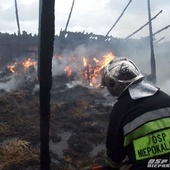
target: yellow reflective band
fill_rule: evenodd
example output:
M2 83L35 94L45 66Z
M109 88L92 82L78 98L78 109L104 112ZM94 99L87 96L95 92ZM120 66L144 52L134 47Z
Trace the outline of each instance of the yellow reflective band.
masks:
M170 129L166 129L168 130L164 130L151 134L148 135L135 140L133 142L135 152L136 160L142 160L148 158L150 158L154 156L158 156L163 154L170 153Z
M147 112L142 115L135 118L135 119L128 123L123 127L124 133L124 135L127 135L128 134L142 125L147 122L149 122L160 119L167 117L170 117L170 109L169 107L167 108L162 108L160 109Z
M170 127L170 118L168 117L169 118L164 118L154 121L149 122L141 126L127 135L125 137L124 142L124 146L126 146L132 142L133 140L139 138L139 137L144 136L154 131L160 130L163 129Z

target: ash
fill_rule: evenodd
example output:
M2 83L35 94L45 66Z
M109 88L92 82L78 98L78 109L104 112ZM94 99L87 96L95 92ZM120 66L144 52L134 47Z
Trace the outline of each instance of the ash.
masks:
M98 88L91 88L83 84L83 83L72 80L72 82L64 76L56 76L53 81L53 85L51 91L51 107L50 130L50 141L51 169L62 170L78 170L86 166L101 163L101 159L104 155L105 151L105 141L107 128L108 124L109 114L115 101L111 98L107 92ZM39 169L39 148L40 144L39 127L39 89L37 81L27 81L27 83L22 82L23 84L19 86L19 88L11 90L1 89L0 102L1 107L0 108L0 148L5 148L15 142L21 145L21 147L14 147L13 155L9 153L11 157L13 157L12 161L7 163L4 159L0 162L1 169L8 170L22 169L26 170ZM24 158L22 154L18 155L18 148L22 148L23 152L25 147L26 158ZM2 153L0 153L0 158L2 158ZM5 155L8 155L7 151Z

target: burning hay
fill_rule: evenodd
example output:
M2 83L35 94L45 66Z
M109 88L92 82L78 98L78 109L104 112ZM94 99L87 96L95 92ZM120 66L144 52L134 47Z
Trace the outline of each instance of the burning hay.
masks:
M62 56L64 57L58 56L54 56L52 60L52 67L53 79L57 76L66 75L70 80L71 76L74 80L80 81L85 84L90 86L97 87L100 85L100 80L101 70L107 65L110 60L114 59L115 56L110 52L111 53L107 53L102 56L98 57L86 56L88 57L80 56ZM21 61L17 61L6 66L4 70L2 75L0 77L0 81L4 84L0 84L0 88L4 89L14 89L14 90L21 87L21 85L29 83L37 83L36 81L38 80L37 75L37 69L38 63L39 62L34 59L28 58L23 59L25 58L21 59Z
M14 139L16 140L10 141L10 142L3 145L1 143L0 148L0 169L4 170L7 169L12 169L12 167L16 167L22 164L26 164L34 160L38 161L38 153L34 150L31 147L30 143L26 141L18 139Z
M97 79L100 78L100 72L104 65L103 60L100 61L96 59L85 57L86 61L88 61L86 66L83 65L83 58L79 59L78 64L76 64L76 56L70 63L64 61L64 59L54 57L53 61L53 85L51 91L51 107L50 136L51 167L55 170L70 170L74 168L77 170L84 166L93 162L100 156L104 149L103 145L105 140L106 130L108 119L108 111L103 104L103 109L98 109L98 103L102 103L105 98L101 92L97 87L98 83ZM37 149L40 145L39 126L39 97L38 88L34 91L38 81L34 81L36 76L37 76L36 63L29 59L14 64L14 67L6 67L9 69L13 69L8 73L3 75L11 78L11 80L7 82L1 82L0 87L2 92L0 96L0 121L0 169L7 170L39 168L38 155ZM106 54L108 62L114 57L110 52L110 58ZM20 78L21 80L15 88L11 88ZM16 139L10 141L8 139ZM15 79L17 81L11 81Z
M97 59L98 58L89 59L84 57L83 59L84 67L85 68L82 74L83 76L84 81L86 81L90 86L94 86L98 87L100 83L99 84L99 80L98 80L101 73L101 70L113 59L114 59L115 56L111 53L108 53L104 55L101 60Z

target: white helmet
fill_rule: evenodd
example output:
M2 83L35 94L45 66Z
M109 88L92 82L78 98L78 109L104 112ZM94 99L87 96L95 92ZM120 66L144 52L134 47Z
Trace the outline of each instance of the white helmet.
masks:
M139 80L142 80L144 77L141 73L140 71L134 63L129 59L125 57L118 57L109 62L107 66L105 68L102 76L101 83L102 86L106 86L109 92L115 97L119 98L124 91L133 83Z

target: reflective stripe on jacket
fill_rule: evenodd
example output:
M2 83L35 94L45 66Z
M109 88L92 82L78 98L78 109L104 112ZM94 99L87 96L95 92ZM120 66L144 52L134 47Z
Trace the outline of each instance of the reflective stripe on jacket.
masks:
M170 107L166 107L168 108L162 108L157 110L151 111L148 112L136 118L130 122L128 123L123 127L125 139L124 142L124 146L126 146L130 144L133 140L151 133L156 131L159 130L161 130L170 127Z

